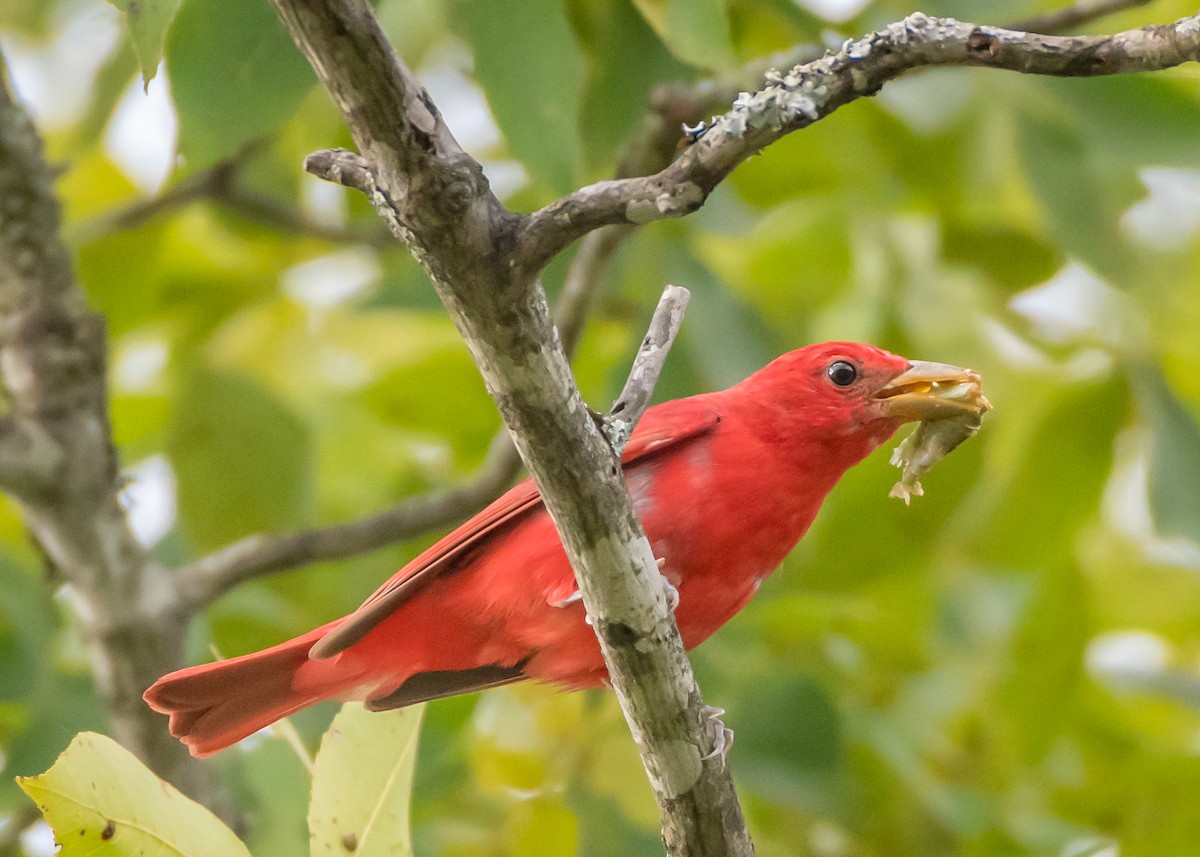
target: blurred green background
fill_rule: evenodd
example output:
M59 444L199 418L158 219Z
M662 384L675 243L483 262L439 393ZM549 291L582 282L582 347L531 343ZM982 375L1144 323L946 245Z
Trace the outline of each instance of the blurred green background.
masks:
M664 283L686 284L695 297L657 393L666 399L726 386L787 349L829 338L865 339L905 355L977 368L995 407L982 432L924 479L928 494L908 508L886 496L897 475L881 451L843 480L805 540L750 606L693 657L708 702L724 706L737 736L731 762L761 856L851 857L917 855L1102 857L1200 854L1200 71L1194 64L1172 72L1099 80L1052 80L957 68L912 76L771 147L739 169L694 217L642 228L615 256L574 364L586 398L599 408L612 400ZM402 498L469 479L500 423L465 350L416 264L381 232L363 199L302 175L303 155L350 139L265 1L185 0L167 38L164 67L145 92L119 13L101 0L7 0L0 9L0 37L16 90L32 108L61 174L67 236L87 298L109 318L113 420L135 527L161 560L175 566L250 532L348 521ZM578 185L609 176L659 82L699 80L796 44L839 43L913 11L898 0L381 0L377 8L390 34L509 207L527 211ZM426 714L413 806L417 854L611 857L660 854L655 810L617 706L607 693L562 694L530 685L432 704ZM11 776L44 770L80 728L105 729L67 591L49 583L12 504L0 499L0 829L8 847L44 853L46 835L32 820ZM265 647L346 612L437 533L369 555L258 580L224 598L193 628L193 661ZM285 742L267 735L215 759L249 817L251 850L264 857L304 853L307 777ZM922 11L1000 25L1062 5L1040 0L933 0ZM259 209L206 199L138 207L232 158L231 180ZM1159 2L1088 25L1101 33L1196 13L1186 2ZM311 745L333 714L327 706L294 718ZM569 260L557 260L544 279L555 294Z

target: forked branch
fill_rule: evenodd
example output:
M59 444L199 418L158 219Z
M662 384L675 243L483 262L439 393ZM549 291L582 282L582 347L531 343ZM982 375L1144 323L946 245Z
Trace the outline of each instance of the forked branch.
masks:
M911 71L936 66L987 67L1048 76L1088 77L1164 69L1200 59L1200 15L1184 18L1174 24L1147 27L1106 36L1052 36L988 27L916 13L884 29L845 43L839 50L784 72L769 73L762 91L741 94L730 109L705 129L697 141L673 163L654 175L600 182L577 190L529 216L518 234L517 265L535 272L575 240L596 228L616 224L638 224L690 214L701 206L715 187L741 162L787 134L817 122L852 101L877 93L884 84Z

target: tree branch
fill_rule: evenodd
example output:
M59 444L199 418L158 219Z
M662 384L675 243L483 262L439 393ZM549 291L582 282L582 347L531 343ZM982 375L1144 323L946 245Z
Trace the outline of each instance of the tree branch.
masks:
M241 169L254 146L249 146L240 153L185 178L154 197L127 204L78 224L67 232L71 243L85 243L114 232L136 228L157 217L179 210L197 202L210 201L236 214L282 232L311 237L333 243L358 243L376 246L394 246L394 237L376 222L369 228L340 226L323 223L307 216L273 197L245 187L240 180Z
M10 416L0 418L0 489L17 496L43 496L53 491L65 458L62 448L36 421Z
M494 437L485 462L467 484L404 500L393 507L349 523L286 534L256 533L177 569L175 579L189 614L197 613L243 582L316 562L349 558L457 522L483 508L509 485L520 468L520 459L505 428ZM555 319L565 353L572 353L581 336L604 265L619 242L623 229L599 230L588 237L570 266L561 296L555 307ZM3 476L3 440L0 434L0 480Z
M512 253L513 239L523 219L503 208L490 191L480 168L452 139L430 98L389 48L365 0L273 0L284 22L341 109L368 169L350 161L342 176L354 172L387 223L426 268L469 347L561 534L612 677L662 808L665 838L671 854L749 854L749 842L723 758L708 758L715 743L706 729L706 711L667 603L655 560L633 509L614 454L582 402L553 328L543 289Z
M3 61L0 57L0 212L0 379L10 410L0 437L3 482L20 506L27 528L73 594L99 694L104 701L114 735L158 771L194 794L216 805L213 770L196 763L163 729L160 719L140 703L140 694L153 680L182 661L185 628L169 575L149 560L133 534L119 500L118 459L111 442L106 385L106 338L103 318L88 311L73 276L68 254L60 235L60 211L38 133L7 87Z
M613 406L603 420L602 430L618 456L624 449L635 427L650 404L656 384L674 340L680 328L690 295L687 289L669 284L664 291L633 363L625 385Z
M1012 30L1039 33L1057 33L1067 31L1115 13L1129 9L1147 5L1154 0L1081 0L1061 9L1028 18L1009 24L1007 28Z
M564 350L568 356L572 355L582 336L583 329L600 286L607 263L628 234L628 230L619 226L590 233L583 241L567 272L561 292L554 308L554 321L559 333Z
M651 176L599 182L576 191L532 214L518 232L516 256L522 270L537 271L566 246L592 230L613 224L639 224L688 214L700 207L715 187L741 162L782 136L816 122L853 100L875 94L885 83L910 71L933 66L980 66L1050 76L1096 76L1173 67L1200 58L1200 14L1170 25L1152 26L1108 36L1055 37L975 25L916 13L888 28L845 43L841 49L811 63L795 66L787 74L769 73L764 90L739 96L732 108L714 122L686 152L666 168Z
M505 432L495 438L487 460L474 480L463 486L418 497L351 523L281 535L260 533L242 539L177 570L176 581L189 613L198 612L237 586L251 579L316 562L340 559L361 554L460 520L477 511L501 493L511 482L521 462Z

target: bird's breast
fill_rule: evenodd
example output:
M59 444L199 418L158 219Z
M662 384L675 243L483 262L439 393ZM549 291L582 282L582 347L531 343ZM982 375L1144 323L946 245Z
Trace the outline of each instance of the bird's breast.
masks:
M803 484L794 484L787 470L768 458L770 453L748 444L728 450L717 444L696 444L684 453L629 474L629 484L644 525L654 553L665 561L663 573L681 592L676 617L688 647L698 644L742 609L768 575L774 571L805 532L816 513L823 493L814 499Z

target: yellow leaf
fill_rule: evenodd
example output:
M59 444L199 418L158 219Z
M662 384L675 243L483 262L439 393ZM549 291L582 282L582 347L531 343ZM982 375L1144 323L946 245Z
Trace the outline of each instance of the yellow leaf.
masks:
M245 845L213 814L160 779L130 753L107 736L86 732L79 734L48 771L35 777L17 777L17 783L37 804L53 830L63 857L74 855L97 857L181 855L188 857L250 857Z
M346 703L323 737L314 765L313 788L309 814L309 826L313 854L345 854L351 852L357 857L412 855L409 817L411 790L423 705L381 713L369 713L358 703Z

